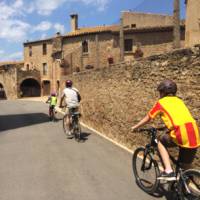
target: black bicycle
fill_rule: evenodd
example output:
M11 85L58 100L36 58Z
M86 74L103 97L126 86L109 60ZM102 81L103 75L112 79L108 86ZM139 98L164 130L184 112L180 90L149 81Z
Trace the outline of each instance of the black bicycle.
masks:
M52 106L49 105L49 116L50 121L56 121L56 117L55 116L57 112L54 105L50 105ZM45 102L49 104L50 104L50 100L49 99Z
M79 112L76 112L72 109L69 114L65 114L63 118L63 128L64 132L67 136L69 139L70 137L73 138L73 137L79 142L81 139L81 128L80 124L79 119L81 115ZM67 123L67 119L68 120L70 121L71 133L69 136L69 127Z
M147 133L150 137L150 143L144 147L140 147L136 149L133 155L132 160L132 166L134 175L136 179L136 182L139 186L143 190L148 193L153 194L157 191L160 184L160 180L156 179L160 176L160 171L164 168L161 159L157 146L157 130L163 130L163 128L157 129L152 127L147 129L140 129L137 131ZM177 200L200 200L200 170L191 169L184 171L181 167L178 160L174 159L170 154L170 158L175 165L176 180L172 182L168 182L169 186L168 187L169 191L173 191L173 198Z

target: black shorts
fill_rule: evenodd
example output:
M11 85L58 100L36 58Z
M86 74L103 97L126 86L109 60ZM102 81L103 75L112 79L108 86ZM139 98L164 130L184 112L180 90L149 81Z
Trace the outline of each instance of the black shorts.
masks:
M187 148L179 147L179 154L178 159L180 163L191 165L193 161L195 157L197 150L197 148ZM171 137L167 133L165 134L161 136L160 136L159 140L166 148L171 147L178 147L178 145L172 141Z
M50 105L49 107L49 111L53 111L55 107L55 105Z

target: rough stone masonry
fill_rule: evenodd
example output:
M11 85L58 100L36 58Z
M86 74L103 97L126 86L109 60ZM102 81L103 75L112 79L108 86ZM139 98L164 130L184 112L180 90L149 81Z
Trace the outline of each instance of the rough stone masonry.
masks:
M177 95L182 98L191 111L192 114L197 120L200 126L200 50L199 45L191 49L186 49L176 50L170 53L153 56L128 63L122 63L117 65L75 74L70 77L74 82L75 87L79 89L83 99L81 107L81 111L83 115L82 121L113 139L132 148L134 145L144 145L147 139L143 134L135 134L130 132L130 127L140 120L146 114L156 101L158 97L156 90L157 84L164 79L168 78L176 81L178 87L178 91ZM200 169L200 152L198 152L198 157L195 161L195 163ZM66 76L63 80L67 78Z

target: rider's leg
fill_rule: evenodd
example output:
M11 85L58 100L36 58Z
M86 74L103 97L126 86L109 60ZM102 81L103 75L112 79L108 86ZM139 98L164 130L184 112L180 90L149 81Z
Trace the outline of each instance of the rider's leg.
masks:
M163 163L165 167L165 172L168 173L172 172L173 171L171 165L169 155L167 150L164 145L160 142L158 142L158 149L162 159Z
M66 119L66 123L69 131L70 136L71 134L71 109L69 108L67 108L67 112L68 116Z
M165 172L168 173L172 172L173 170L171 166L169 155L168 150L167 152L167 147L174 147L177 145L173 142L172 141L169 135L170 134L165 133L167 134L163 134L159 139L158 145L158 149L160 154L165 168Z

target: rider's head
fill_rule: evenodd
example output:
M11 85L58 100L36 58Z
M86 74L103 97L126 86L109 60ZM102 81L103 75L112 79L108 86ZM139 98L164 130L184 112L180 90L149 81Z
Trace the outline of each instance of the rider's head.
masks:
M73 84L71 80L67 80L66 83L65 83L67 88L68 88L72 87L72 83Z
M165 80L163 81L158 85L157 90L159 91L160 95L161 98L167 96L175 96L177 91L177 87L176 83L171 80Z
M52 91L51 96L56 96L56 94L57 93L53 92Z

